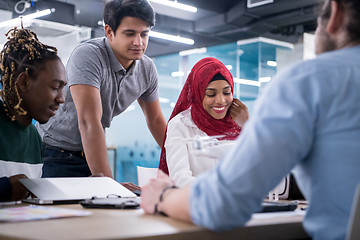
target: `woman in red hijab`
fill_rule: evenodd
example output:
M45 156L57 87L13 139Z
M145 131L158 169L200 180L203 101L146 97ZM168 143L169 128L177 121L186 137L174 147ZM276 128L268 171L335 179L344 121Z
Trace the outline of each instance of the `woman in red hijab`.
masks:
M201 156L194 157L191 151L193 151L192 146L184 139L191 139L197 136L203 137L208 136L225 135L219 141L235 140L240 133L241 127L248 118L248 111L246 106L238 99L233 99L233 94L234 84L232 75L222 62L212 57L208 57L201 60L195 64L188 77L181 92L178 100L169 120L160 159L159 169L166 173L180 186L184 185L190 182L199 174L215 166L217 162L217 158L212 158Z

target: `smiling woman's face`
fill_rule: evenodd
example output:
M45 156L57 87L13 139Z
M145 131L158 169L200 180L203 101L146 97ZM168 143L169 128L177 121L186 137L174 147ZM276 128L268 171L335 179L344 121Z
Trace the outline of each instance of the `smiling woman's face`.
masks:
M231 105L233 100L232 90L230 84L225 80L216 80L209 83L205 90L205 93L203 101L203 107L209 114L211 116L216 119L222 119L226 116L227 112Z

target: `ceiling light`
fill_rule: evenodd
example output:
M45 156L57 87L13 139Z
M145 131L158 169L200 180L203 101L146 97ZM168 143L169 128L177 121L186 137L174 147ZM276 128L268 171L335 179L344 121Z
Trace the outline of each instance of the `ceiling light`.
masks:
M277 62L275 61L267 61L267 65L272 67L276 67L277 66Z
M244 79L234 78L234 82L245 85L255 86L260 87L261 83L257 81L250 80Z
M159 97L159 102L162 103L169 103L170 101L171 100L167 98L163 98Z
M272 3L275 1L273 0L247 0L247 8L251 8L256 7L267 4Z
M179 54L181 56L185 56L194 54L198 54L205 53L207 52L207 48L203 47L205 48L198 48L182 51L180 51Z
M27 20L33 19L48 15L55 11L55 9L53 7L52 9L48 9L40 11L38 11L34 13L23 16L22 17L23 22ZM0 23L0 27L10 26L15 25L19 25L21 22L21 17L19 17L17 18L5 21Z
M265 83L270 81L271 79L271 77L263 77L259 78L259 80L260 83Z
M176 72L172 72L171 75L173 77L179 77L184 76L184 72L182 71L178 71Z
M178 36L171 35L157 32L151 31L150 31L149 35L152 37L160 38L163 39L178 42L186 44L193 45L195 40L191 39Z
M192 6L179 3L177 1L161 0L150 0L148 1L164 5L175 8L191 12L197 12L197 8Z

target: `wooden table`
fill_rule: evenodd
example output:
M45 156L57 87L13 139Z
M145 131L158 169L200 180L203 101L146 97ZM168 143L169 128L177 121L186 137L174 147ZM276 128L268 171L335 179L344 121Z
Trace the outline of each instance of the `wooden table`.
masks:
M113 210L97 209L91 210L82 208L81 205L59 205L53 207L58 207L82 210L91 211L93 215L82 217L76 217L17 223L0 223L0 239L42 239L46 240L53 239L161 239L222 239L220 240L230 239L307 239L308 237L302 226L303 214L294 212L292 215L281 213L263 215L255 214L245 227L240 227L230 231L220 233L212 232L203 228L187 223L161 216L145 215L141 209L135 210Z

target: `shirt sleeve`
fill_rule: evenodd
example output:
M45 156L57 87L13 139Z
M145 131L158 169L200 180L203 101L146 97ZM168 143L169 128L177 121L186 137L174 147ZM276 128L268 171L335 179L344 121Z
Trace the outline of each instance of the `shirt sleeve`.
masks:
M269 191L274 188L287 173L302 159L309 153L313 139L314 123L316 108L310 104L318 102L316 94L317 90L312 84L307 69L297 65L272 81L256 102L252 116L245 126L233 149L229 152L215 169L200 176L191 188L190 209L193 222L197 224L213 230L227 230L239 226L243 226L250 218L253 212L261 209L261 203Z
M147 102L152 102L156 101L159 97L158 82L158 73L156 69L155 65L151 59L148 60L150 61L148 73L146 76L150 79L146 79L144 80L149 82L148 87L148 89L142 94L140 98L144 101Z
M87 44L82 44L75 48L70 57L67 64L66 69L67 76L68 80L68 85L70 86L74 85L79 84L89 85L100 89L101 81L103 74L104 68L110 68L110 63L109 66L103 66L103 64L99 57L102 55L92 46Z
M178 115L169 121L167 129L167 135L165 143L166 155L170 178L175 181L178 186L183 186L191 182L195 179L190 168L189 157L189 150L186 143L183 139L189 138L187 128L182 122Z
M1 177L0 180L0 201L7 201L11 199L11 185L8 177Z

